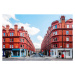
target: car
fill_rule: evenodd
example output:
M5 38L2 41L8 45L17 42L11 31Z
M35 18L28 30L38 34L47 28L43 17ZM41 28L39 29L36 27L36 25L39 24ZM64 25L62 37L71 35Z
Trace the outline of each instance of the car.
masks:
M39 55L42 57L44 57L44 55L40 53Z

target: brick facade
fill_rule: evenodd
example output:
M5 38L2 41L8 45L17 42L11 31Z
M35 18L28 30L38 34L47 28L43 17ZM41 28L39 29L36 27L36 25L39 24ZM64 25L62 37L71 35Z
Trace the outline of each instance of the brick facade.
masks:
M60 21L56 20L57 21L52 22L51 27L48 28L47 33L44 37L44 38L41 45L41 50L43 50L44 51L46 55L52 56L52 52L56 55L54 56L58 56L59 55L59 51L60 53L62 49L63 53L65 49L67 52L69 50L73 50L73 19L68 19L70 20L65 21L65 16L61 16ZM70 51L65 53L69 54L68 53L70 54ZM57 51L57 55L56 53Z
M19 49L20 52L20 49L23 49L23 54L24 54L24 49L29 51L28 52L32 51L35 52L35 48L31 40L27 31L23 29L25 28L23 26L19 29L18 30L18 25L14 25L14 30L12 27L11 29L9 25L6 25L6 27L2 26L2 45L3 53L5 52L3 51L10 50L11 50L12 53L12 50L16 50L15 51ZM27 52L26 51L26 53L27 53ZM24 56L24 55L23 55L23 56Z

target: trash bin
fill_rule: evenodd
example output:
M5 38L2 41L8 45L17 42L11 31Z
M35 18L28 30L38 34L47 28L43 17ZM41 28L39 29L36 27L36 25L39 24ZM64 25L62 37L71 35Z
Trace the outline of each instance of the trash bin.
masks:
M61 58L64 59L64 54L63 55L62 53Z

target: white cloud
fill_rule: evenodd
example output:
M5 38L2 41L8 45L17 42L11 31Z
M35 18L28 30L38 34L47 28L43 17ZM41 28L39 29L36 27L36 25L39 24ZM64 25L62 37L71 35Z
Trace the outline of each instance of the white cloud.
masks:
M26 23L25 24L21 23L14 23L18 25L18 28L21 28L21 26L24 26L24 29L28 31L29 35L33 35L37 34L40 30L39 29L34 27L30 27L30 24ZM20 20L16 19L15 15L2 15L2 22L3 20L2 24L3 26L10 25L11 28L15 28L14 27L10 21L10 18L12 18L17 21L18 21ZM36 49L37 48L41 48L41 43L33 43ZM40 42L42 41L42 37L40 36L38 36L37 39L41 41Z
M3 26L10 25L11 28L15 28L14 27L10 21L10 18L12 18L17 21L20 21L17 19L16 18L14 14L8 14L10 15L6 14L3 14L2 17L2 22L3 20L2 24ZM18 26L19 29L21 26L24 26L24 29L27 30L30 35L34 35L38 33L40 30L39 29L34 27L30 27L30 24L26 23L25 24L21 23L16 23Z
M10 18L12 18L17 21L20 21L17 19L16 18L14 14L8 14L10 15L6 14L3 14L2 17L2 24L3 26L10 25L10 27L14 27L13 26L10 22Z
M20 20L16 19L15 14L4 14L2 15L5 20L10 20L8 19L12 18L17 21L18 21Z
M39 41L39 43L34 43L35 48L41 48L41 44L43 39L39 34L37 37L37 38Z
M41 46L41 43L33 43L35 47L35 48L39 48L40 50Z
M36 39L38 39L41 43L43 39L40 35L36 37L38 38Z
M30 27L30 24L26 23L25 24L21 23L16 23L18 26L18 28L21 28L22 25L26 31L27 30L30 35L33 35L37 34L40 30L39 29L34 27Z

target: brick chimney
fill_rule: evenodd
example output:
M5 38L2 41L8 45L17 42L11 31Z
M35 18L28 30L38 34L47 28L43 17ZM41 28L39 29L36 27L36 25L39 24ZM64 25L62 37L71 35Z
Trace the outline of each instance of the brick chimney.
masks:
M10 26L8 25L6 25L6 33L8 34Z
M16 37L17 35L18 25L14 25L14 28L15 32L14 33Z
M65 28L65 16L61 16L60 21L61 19L62 28Z

